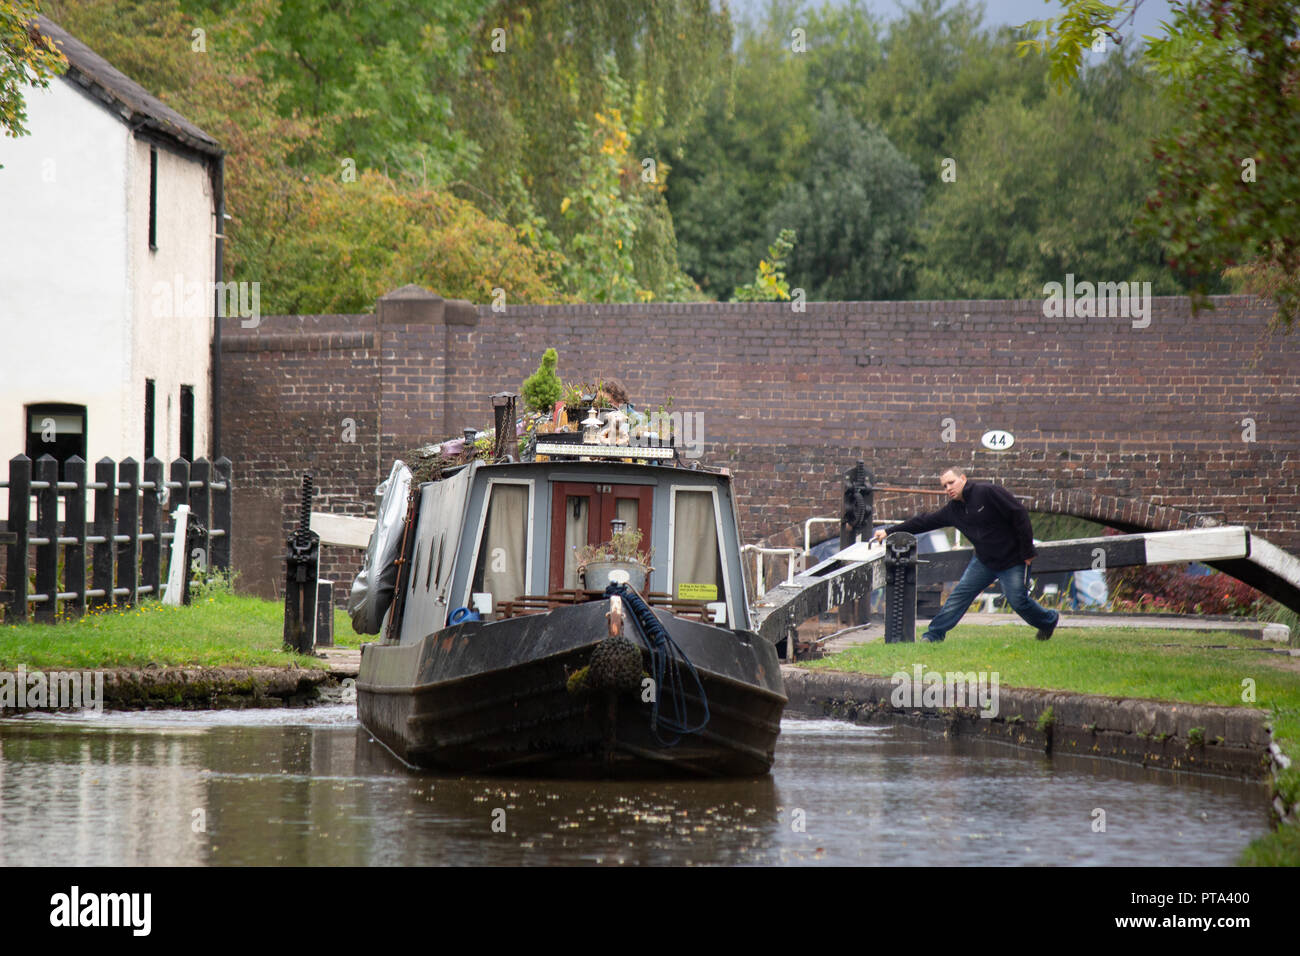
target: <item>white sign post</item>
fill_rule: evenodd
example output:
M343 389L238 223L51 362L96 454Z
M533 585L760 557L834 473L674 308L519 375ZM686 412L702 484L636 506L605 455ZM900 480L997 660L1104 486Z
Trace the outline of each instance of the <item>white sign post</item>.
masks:
M186 545L188 517L190 510L188 505L180 505L173 514L174 535L172 540L167 582L162 601L164 605L181 606L184 583L184 577L188 569L188 557Z

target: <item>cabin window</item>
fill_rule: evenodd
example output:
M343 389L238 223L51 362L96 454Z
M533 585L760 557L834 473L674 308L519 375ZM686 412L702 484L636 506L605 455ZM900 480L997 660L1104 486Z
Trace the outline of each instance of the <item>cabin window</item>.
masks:
M529 486L498 483L491 486L491 493L473 581L473 593L486 592L491 593L493 602L513 600L527 593Z
M711 492L678 490L674 496L672 595L675 599L715 601L725 600L713 496Z

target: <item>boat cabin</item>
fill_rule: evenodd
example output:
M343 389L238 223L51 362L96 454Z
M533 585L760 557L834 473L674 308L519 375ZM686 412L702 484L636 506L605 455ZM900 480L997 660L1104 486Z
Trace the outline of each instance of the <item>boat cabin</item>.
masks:
M405 549L409 573L401 574L392 613L400 615L399 642L416 642L473 612L488 622L600 598L602 593L584 589L577 564L578 549L608 541L615 525L642 532L641 548L654 554L646 598L651 605L737 631L751 628L730 473L660 464L606 461L553 460L537 462L472 462L418 487L419 507L412 543Z

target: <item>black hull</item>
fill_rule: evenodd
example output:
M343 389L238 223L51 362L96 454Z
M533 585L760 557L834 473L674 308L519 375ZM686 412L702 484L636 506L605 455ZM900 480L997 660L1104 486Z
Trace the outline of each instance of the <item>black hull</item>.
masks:
M754 776L770 771L782 712L786 703L775 648L760 637L654 612L700 673L711 717L702 733L684 735L674 747L660 742L650 726L651 706L635 693L569 692L569 677L588 663L592 650L605 636L608 601L596 601L491 623L469 623L447 628L412 644L365 646L358 683L358 715L363 726L408 764L424 768L466 772L579 777ZM695 719L703 710L689 679L688 712ZM631 620L624 632L637 641ZM643 651L643 661L649 670L649 651Z

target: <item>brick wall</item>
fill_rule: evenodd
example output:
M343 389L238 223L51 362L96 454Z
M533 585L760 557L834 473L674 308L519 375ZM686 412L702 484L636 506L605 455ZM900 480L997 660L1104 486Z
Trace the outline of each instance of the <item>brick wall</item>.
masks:
M408 287L382 299L374 316L268 317L253 331L225 325L224 449L258 493L281 497L285 535L301 469L313 467L329 506L343 513L372 513L370 494L399 450L491 423L490 394L518 388L549 346L557 347L563 379L615 378L643 410L673 399L673 411L702 412L706 459L736 472L744 538L786 537L807 517L838 512L841 473L862 458L878 482L932 485L940 463L963 463L973 478L1004 482L1039 510L1070 513L1125 527L1174 527L1196 522L1198 512L1249 525L1280 546L1300 554L1300 338L1267 334L1268 304L1249 297L1220 297L1215 310L1192 316L1185 298L1154 298L1149 328L1133 328L1129 318L1045 319L1040 301L810 303L801 315L785 305L701 304L471 308ZM1006 452L984 450L979 437L991 428L1011 431L1016 444ZM919 498L882 502L893 514L930 504ZM356 442L339 441L343 416L357 421ZM1255 442L1242 441L1246 418L1253 420Z

